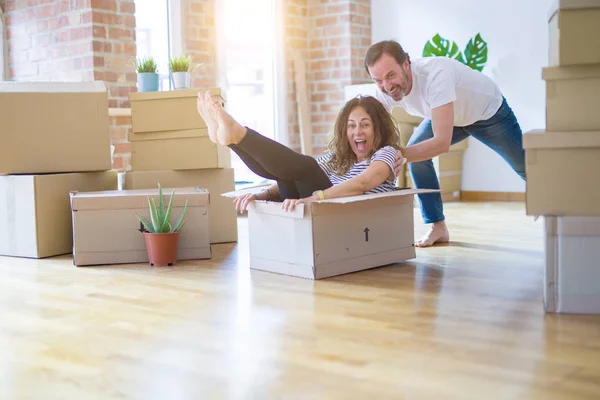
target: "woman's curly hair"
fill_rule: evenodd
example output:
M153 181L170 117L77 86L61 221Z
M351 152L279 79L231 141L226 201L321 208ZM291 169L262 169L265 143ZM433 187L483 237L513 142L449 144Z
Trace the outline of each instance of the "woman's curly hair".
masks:
M348 101L338 115L335 124L328 146L333 155L329 162L333 170L339 175L343 175L358 161L356 155L350 146L347 136L347 129L349 114L357 107L362 107L372 119L374 131L374 140L372 152L369 157L376 151L385 146L391 146L397 149L400 149L400 134L393 118L380 101L371 96L358 96Z

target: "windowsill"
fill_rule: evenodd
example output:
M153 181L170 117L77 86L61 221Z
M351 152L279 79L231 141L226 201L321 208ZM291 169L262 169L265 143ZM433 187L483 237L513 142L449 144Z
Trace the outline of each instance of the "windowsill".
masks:
M130 117L131 115L131 109L129 108L109 108L108 115L109 113L109 117Z

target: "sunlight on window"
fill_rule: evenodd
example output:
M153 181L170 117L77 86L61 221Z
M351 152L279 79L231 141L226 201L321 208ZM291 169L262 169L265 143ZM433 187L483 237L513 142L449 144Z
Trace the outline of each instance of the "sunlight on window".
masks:
M217 33L219 37L223 74L228 111L241 123L270 138L275 138L274 84L276 80L274 72L275 30L274 0L265 0L250 2L246 0L226 0L219 2L221 19L217 22ZM254 175L233 152L232 163L235 170L236 182L258 182L265 179Z
M137 57L154 57L158 65L159 79L159 90L170 90L170 78L168 66L169 54L169 33L168 0L144 0L142 1L136 1L136 31Z

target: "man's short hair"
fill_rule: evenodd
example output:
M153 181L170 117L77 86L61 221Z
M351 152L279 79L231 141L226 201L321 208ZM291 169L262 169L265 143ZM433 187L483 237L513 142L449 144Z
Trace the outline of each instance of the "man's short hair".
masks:
M385 53L391 55L400 66L407 60L410 62L410 58L409 54L405 52L400 44L393 40L387 40L385 41L381 41L370 46L366 53L364 60L365 71L370 75L368 68L369 66L373 66L378 59Z

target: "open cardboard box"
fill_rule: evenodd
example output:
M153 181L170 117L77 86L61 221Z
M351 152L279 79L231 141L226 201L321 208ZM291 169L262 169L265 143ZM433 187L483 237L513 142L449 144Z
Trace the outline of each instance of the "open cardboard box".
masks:
M415 257L413 200L415 194L440 192L436 190L407 189L391 192L322 200L297 206L293 212L284 211L280 202L255 201L248 207L250 268L311 279L321 279L404 261ZM260 188L223 193L225 197L234 198L249 191L258 192Z

